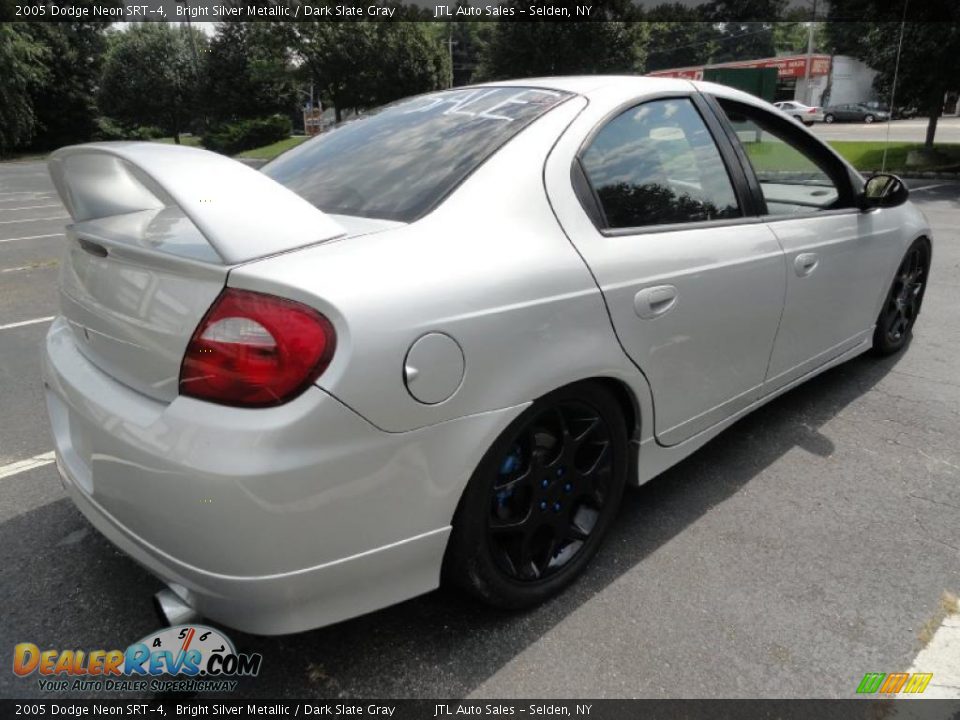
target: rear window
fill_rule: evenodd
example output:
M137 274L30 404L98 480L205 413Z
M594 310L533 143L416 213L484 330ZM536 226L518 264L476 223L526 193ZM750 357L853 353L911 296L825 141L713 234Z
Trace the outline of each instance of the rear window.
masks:
M324 212L411 222L426 213L492 154L527 125L569 97L570 93L536 88L512 87L485 87L433 93L397 102L332 130L289 151L263 167L263 172L308 200Z

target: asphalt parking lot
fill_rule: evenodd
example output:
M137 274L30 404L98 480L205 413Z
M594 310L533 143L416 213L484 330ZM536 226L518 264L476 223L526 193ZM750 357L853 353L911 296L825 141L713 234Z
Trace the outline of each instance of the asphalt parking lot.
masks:
M230 633L243 650L264 653L262 675L239 684L239 697L810 697L851 697L864 673L906 671L921 648L925 625L937 619L942 594L960 587L960 182L912 181L913 197L931 221L935 232L934 264L921 318L906 353L880 361L867 355L838 367L766 406L651 483L628 494L612 535L586 575L566 594L529 613L510 614L489 610L446 590L328 628L283 638L259 638ZM35 679L16 679L7 664L15 642L32 642L46 648L121 649L159 627L150 600L161 584L95 532L66 498L47 454L51 450L38 367L39 346L58 304L55 289L65 213L56 198L42 162L0 164L0 609L0 650L8 659L0 673L0 697L39 696Z

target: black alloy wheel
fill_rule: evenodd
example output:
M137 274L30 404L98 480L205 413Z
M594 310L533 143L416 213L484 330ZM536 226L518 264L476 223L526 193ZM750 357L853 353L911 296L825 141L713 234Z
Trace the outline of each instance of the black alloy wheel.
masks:
M908 250L898 269L877 321L873 341L874 348L879 354L886 355L900 350L906 342L919 314L926 286L930 263L930 247L928 241L922 238L914 242Z
M517 608L537 604L569 584L593 556L616 513L625 484L628 446L623 414L616 399L599 383L585 382L556 391L533 403L499 438L476 470L458 509L444 570L446 576L490 603L502 607Z

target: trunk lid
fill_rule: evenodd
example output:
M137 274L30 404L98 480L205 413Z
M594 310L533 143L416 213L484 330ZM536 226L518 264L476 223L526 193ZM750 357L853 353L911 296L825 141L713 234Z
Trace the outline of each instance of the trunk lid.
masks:
M54 153L49 164L54 184L75 222L67 227L67 246L60 277L61 311L73 330L79 350L98 368L133 389L161 401L171 401L177 396L181 359L195 329L224 286L230 269L241 263L345 236L345 230L339 223L268 177L231 159L200 150L149 143L106 143L65 148Z

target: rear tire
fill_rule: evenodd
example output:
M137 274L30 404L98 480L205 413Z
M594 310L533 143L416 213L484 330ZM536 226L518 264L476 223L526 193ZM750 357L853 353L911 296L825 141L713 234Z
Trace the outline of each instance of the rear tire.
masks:
M453 521L453 528L444 562L443 577L491 605L511 610L537 605L570 585L595 555L618 510L627 477L629 444L623 413L613 393L597 382L585 381L557 390L539 399L510 424L484 456L468 484Z
M920 311L929 273L931 250L929 242L924 238L918 238L908 249L898 269L877 320L873 338L873 349L876 354L883 356L899 352L907 342Z
M864 119L865 123L869 124L873 123L875 119L873 115L867 114Z
M824 122L827 123L832 123L835 121L835 117L831 114L826 114L824 117Z

